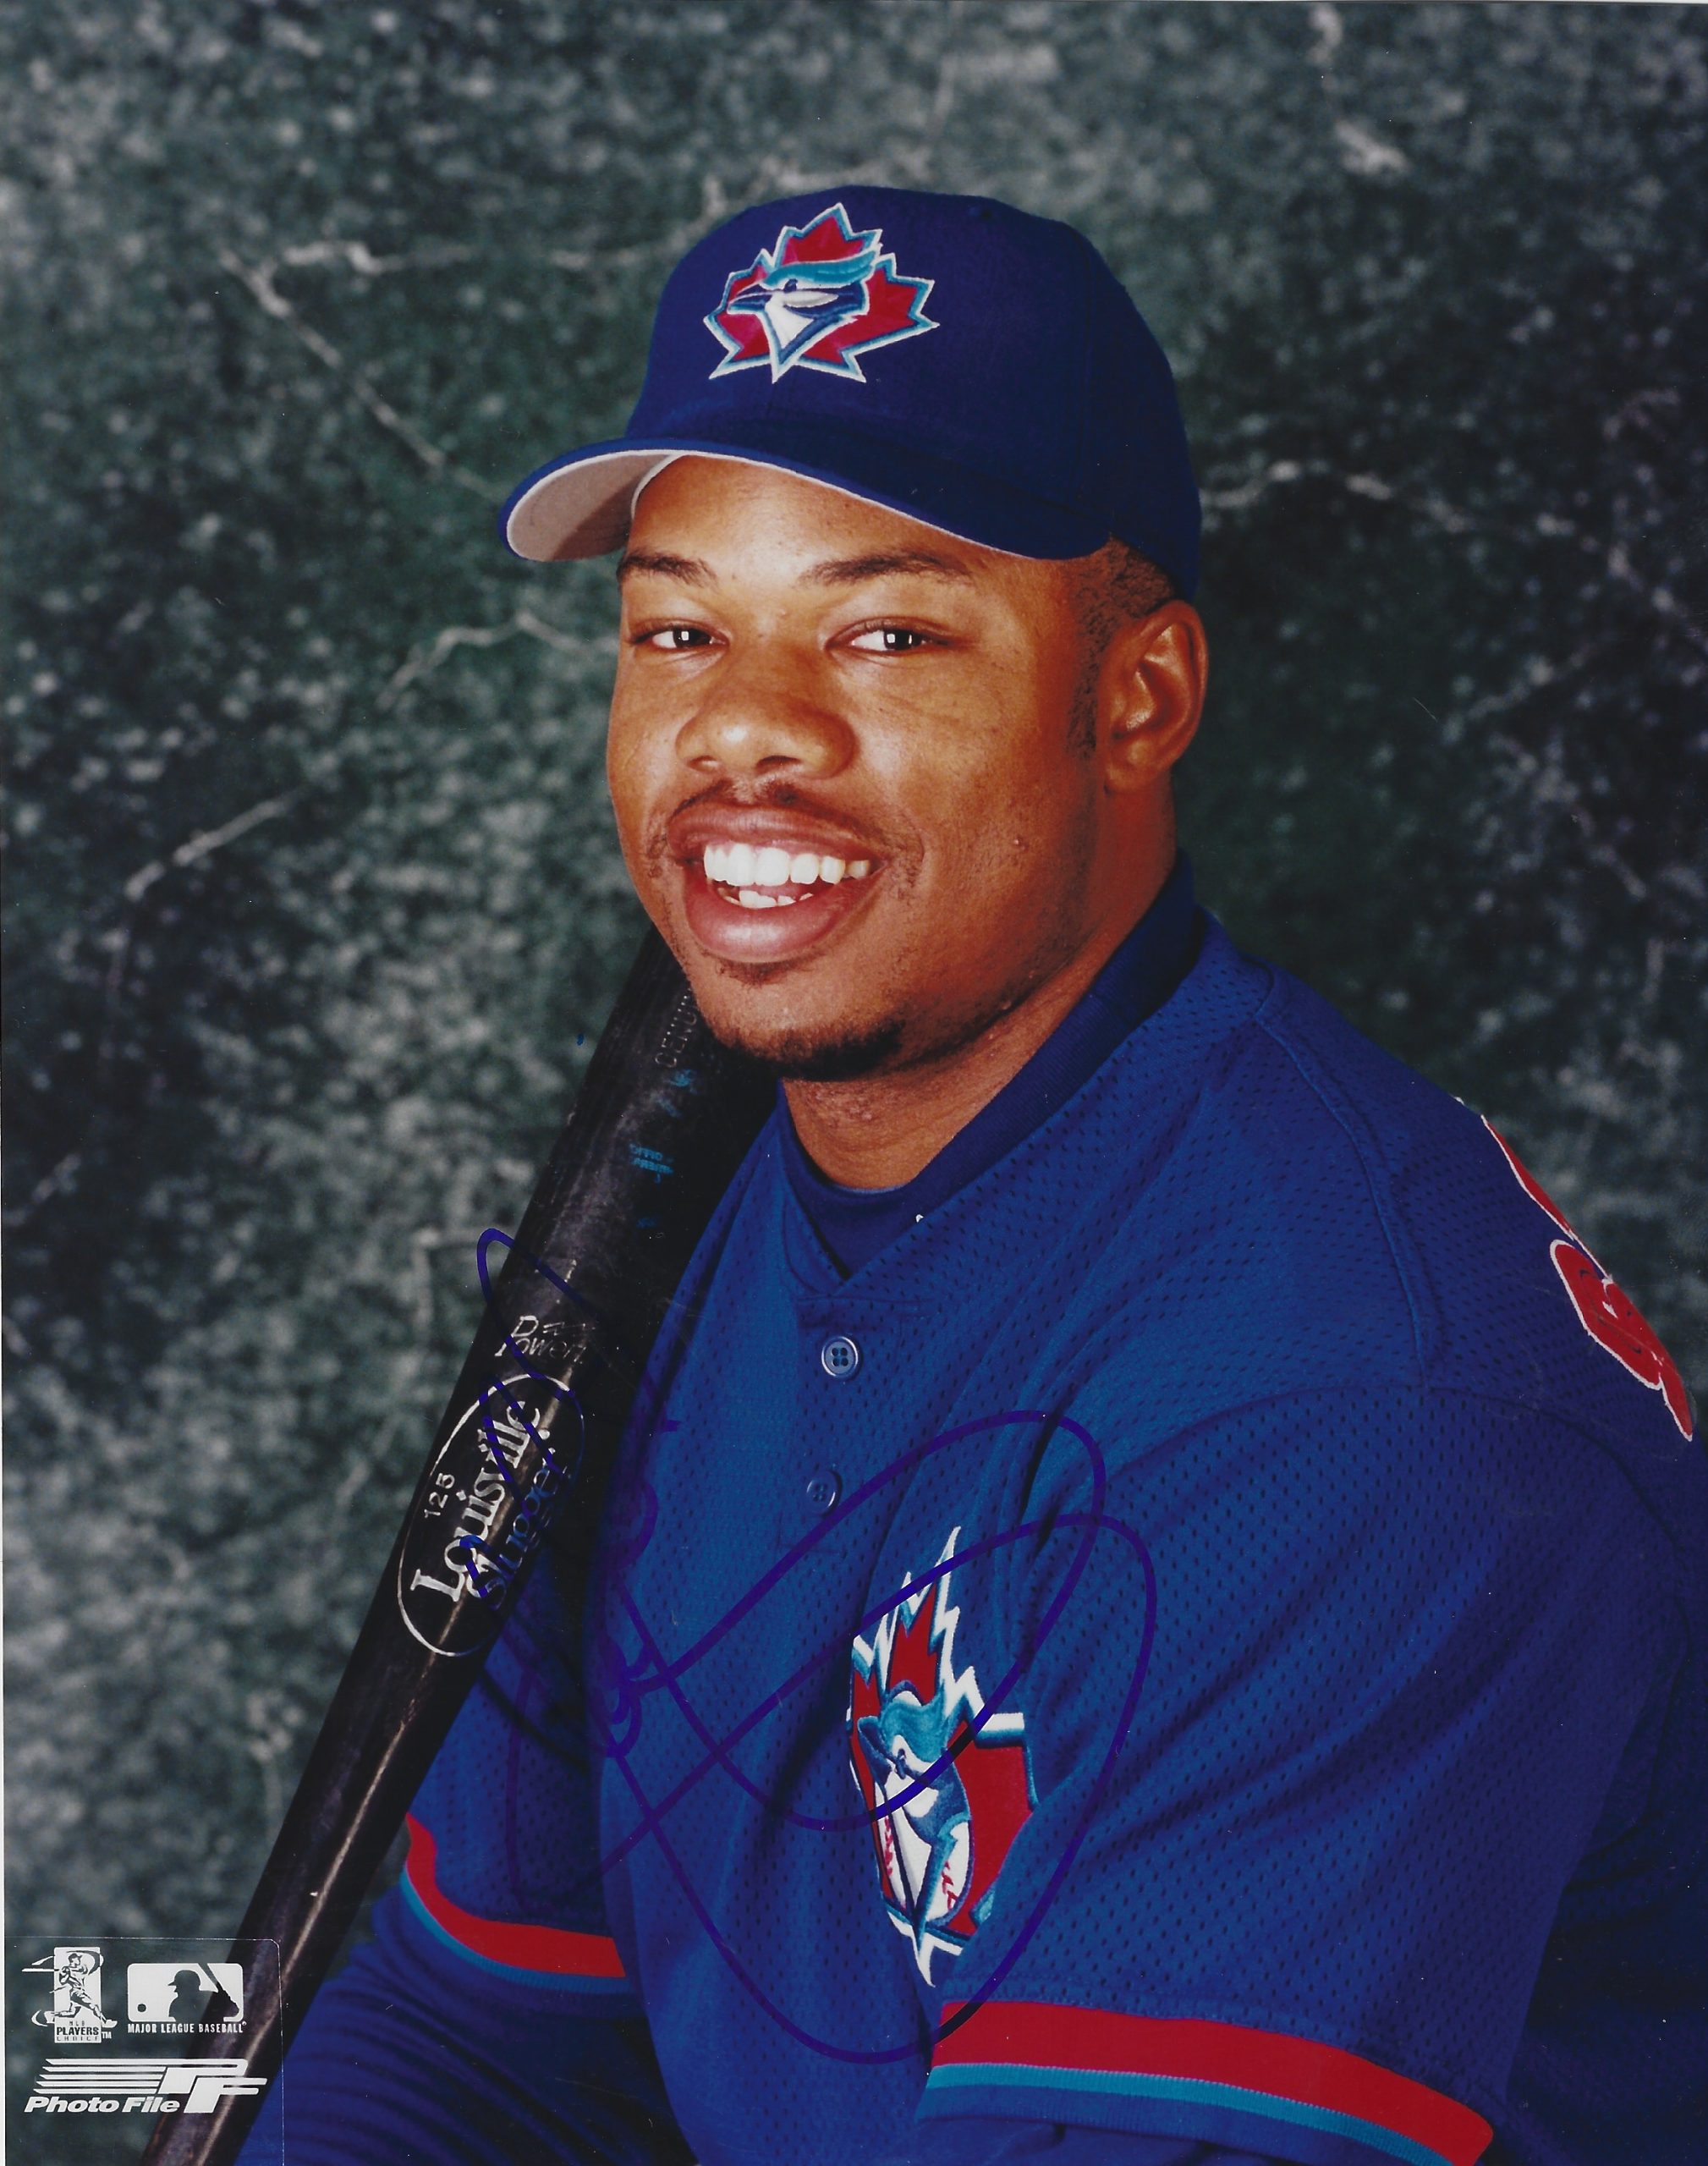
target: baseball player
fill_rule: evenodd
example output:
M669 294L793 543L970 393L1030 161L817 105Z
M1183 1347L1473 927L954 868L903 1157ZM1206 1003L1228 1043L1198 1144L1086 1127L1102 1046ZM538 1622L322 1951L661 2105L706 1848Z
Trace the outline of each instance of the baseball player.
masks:
M698 2160L705 2166L1220 2166L1686 2165L1708 2144L1707 1483L1684 1386L1656 1336L1505 1144L1477 1115L1383 1055L1288 975L1241 953L1195 902L1169 793L1205 698L1196 493L1169 366L1124 291L1079 234L991 201L855 186L752 208L698 244L668 280L629 431L535 474L507 509L510 547L535 560L623 552L608 776L628 869L717 1033L773 1065L779 1101L699 1247L642 1387L584 1603L543 1565L416 1801L408 1866L365 1945L316 2003L246 2155L298 2165Z

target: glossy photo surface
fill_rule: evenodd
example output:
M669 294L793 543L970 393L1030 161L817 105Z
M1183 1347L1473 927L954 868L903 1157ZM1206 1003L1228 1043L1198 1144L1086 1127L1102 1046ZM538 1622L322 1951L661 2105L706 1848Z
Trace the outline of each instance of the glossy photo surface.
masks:
M0 30L8 746L5 1213L9 2139L25 2162L129 2157L140 2138L18 2109L52 2042L56 2008L73 2053L110 2037L127 1989L115 1958L99 2016L73 2006L105 1936L135 1936L150 1992L235 1929L358 1630L481 1311L477 1242L516 1226L651 912L734 965L785 959L829 928L828 953L865 959L854 997L834 968L787 1013L729 981L722 1021L757 1049L930 1015L934 974L954 999L977 1004L993 921L1022 974L1094 917L1099 875L1084 808L1007 736L994 783L972 715L996 736L1065 663L1037 629L1030 569L942 604L946 660L845 697L891 666L852 617L825 666L836 696L783 717L792 752L835 772L859 732L882 779L785 837L788 910L738 897L775 839L685 802L657 763L659 730L697 709L682 589L645 563L535 563L507 554L497 534L516 481L573 447L618 437L640 387L649 326L671 267L743 206L846 184L989 195L1073 223L1127 286L1173 363L1205 510L1197 606L1213 657L1202 725L1178 773L1181 834L1200 899L1235 943L1271 959L1489 1122L1557 1217L1550 1232L1564 1303L1683 1431L1708 1372L1708 30L1698 10L1601 7L1132 5L1132 0L442 0L430 9L166 0L30 8ZM788 386L813 360L876 381L887 360L925 355L942 299L905 255L808 277L785 247L732 266L705 337L707 378ZM753 538L801 553L799 482L660 477L635 546L711 561L739 538L748 585L712 629L818 651L822 631ZM863 1735L876 1796L931 1740L875 1726ZM882 514L852 510L824 547L843 560L892 546ZM961 1869L949 1836L910 1822L903 1866ZM695 726L736 757L741 689ZM1017 890L991 849L1011 828L1033 854ZM865 1641L875 1675L908 1620L875 1619ZM838 1509L847 1471L810 1470Z

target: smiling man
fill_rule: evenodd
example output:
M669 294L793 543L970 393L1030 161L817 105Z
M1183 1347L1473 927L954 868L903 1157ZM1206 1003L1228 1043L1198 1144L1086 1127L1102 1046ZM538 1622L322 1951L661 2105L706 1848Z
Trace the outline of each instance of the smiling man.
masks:
M247 2155L312 2166L697 2158L705 2166L1090 2166L1683 2164L1698 2156L1708 2065L1703 1464L1683 1382L1639 1315L1491 1130L1363 1040L1292 978L1240 953L1195 903L1169 787L1205 700L1196 495L1168 366L1110 270L1076 233L987 201L866 189L758 207L701 241L669 280L630 430L535 475L506 513L510 545L542 560L621 550L622 629L608 771L626 863L716 1032L775 1068L780 1101L701 1241L647 1375L581 1613L539 1571L417 1801L404 1882L310 2018Z
M932 534L893 511L766 466L689 457L645 487L622 563L623 646L611 720L609 774L626 856L642 900L685 965L712 1028L787 1075L794 1130L822 1170L859 1189L889 1187L917 1174L1008 1080L1074 1006L1160 890L1175 858L1169 771L1191 738L1202 706L1206 652L1200 619L1158 573L1117 542L1077 563L1035 560Z

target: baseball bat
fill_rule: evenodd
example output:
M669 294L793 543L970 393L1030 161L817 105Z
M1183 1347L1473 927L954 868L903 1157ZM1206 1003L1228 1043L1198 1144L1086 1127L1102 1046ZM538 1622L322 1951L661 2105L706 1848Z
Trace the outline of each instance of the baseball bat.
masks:
M668 949L650 932L595 1052L574 1108L537 1185L513 1243L489 1232L480 1248L486 1308L370 1609L238 1934L251 1954L239 2037L193 2048L275 2071L552 1526L568 1538L558 1553L587 1569L596 1516L645 1360L700 1234L775 1099L765 1072L713 1040ZM211 2112L157 2121L144 2166L232 2166L261 2103L259 2096L222 2096ZM498 1245L508 1251L496 1273L488 1261Z

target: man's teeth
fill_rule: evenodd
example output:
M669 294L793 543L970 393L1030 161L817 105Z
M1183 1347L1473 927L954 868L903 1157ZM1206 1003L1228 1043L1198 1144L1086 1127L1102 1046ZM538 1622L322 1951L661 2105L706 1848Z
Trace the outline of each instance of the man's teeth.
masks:
M796 896L760 892L789 886L807 888L817 884L835 885L844 878L864 879L870 874L870 860L849 860L811 852L792 853L779 846L755 847L744 842L726 845L708 844L704 854L704 871L708 882L738 889L737 900L746 908L767 908L794 903Z

